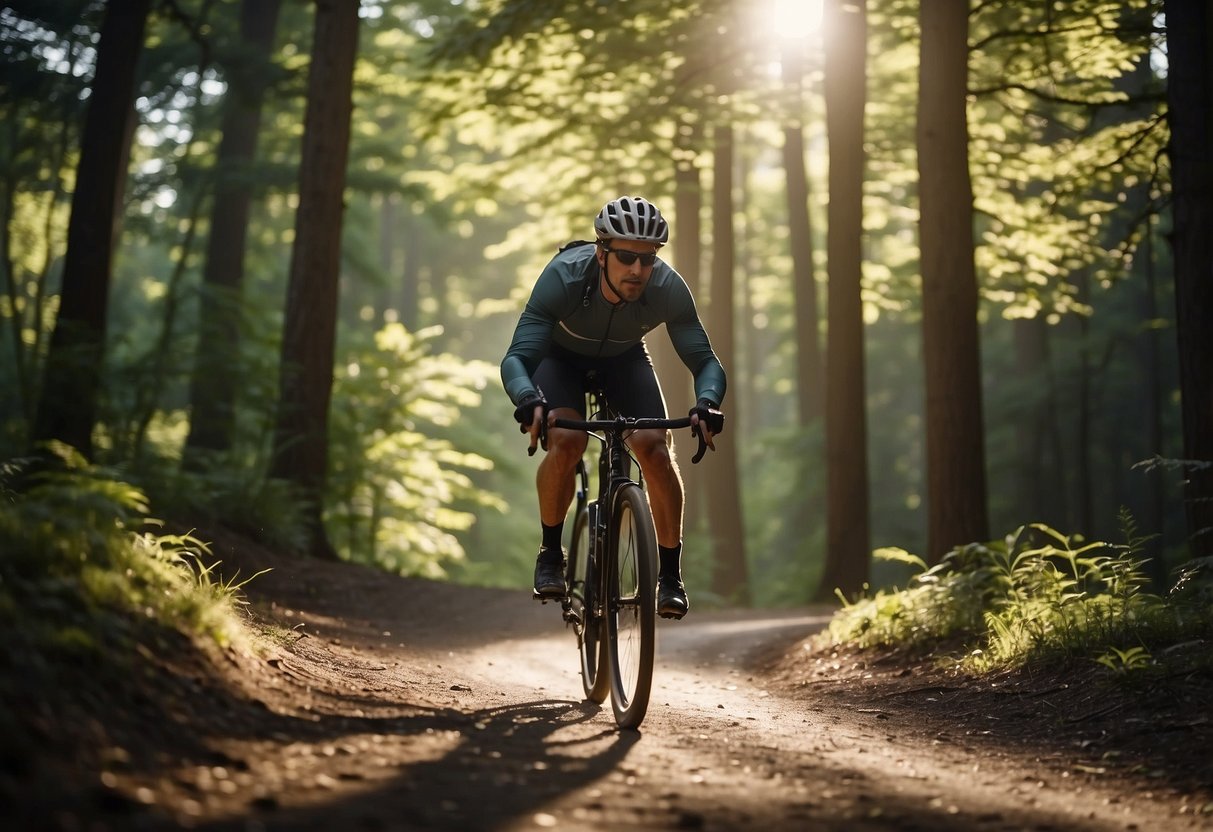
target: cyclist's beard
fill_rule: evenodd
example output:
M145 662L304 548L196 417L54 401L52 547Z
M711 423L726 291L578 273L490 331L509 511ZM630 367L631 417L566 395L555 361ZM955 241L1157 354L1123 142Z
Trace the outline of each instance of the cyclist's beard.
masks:
M609 277L608 271L605 265L600 267L602 276L608 286L618 299L613 305L618 306L625 304L629 302L622 291L613 283Z

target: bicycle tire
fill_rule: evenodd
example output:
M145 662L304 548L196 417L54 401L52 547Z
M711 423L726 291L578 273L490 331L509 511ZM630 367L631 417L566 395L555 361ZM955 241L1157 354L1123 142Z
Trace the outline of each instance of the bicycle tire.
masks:
M623 728L638 728L646 713L650 697L655 649L655 609L657 545L651 513L642 489L637 484L626 484L616 494L605 567L608 571L607 639L612 707L618 725Z
M579 621L575 626L580 658L580 674L586 699L599 704L605 701L610 688L603 645L603 619L595 602L602 582L590 565L590 527L588 506L583 506L575 515L569 556L568 579L570 603Z

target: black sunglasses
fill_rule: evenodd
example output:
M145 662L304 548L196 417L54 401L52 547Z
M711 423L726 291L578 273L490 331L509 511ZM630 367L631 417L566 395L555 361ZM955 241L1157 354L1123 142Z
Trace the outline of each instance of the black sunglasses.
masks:
M625 266L632 266L638 259L643 267L650 267L654 265L657 259L658 254L654 252L648 253L642 253L626 250L614 249L603 245L603 250L609 254L613 252L621 264Z

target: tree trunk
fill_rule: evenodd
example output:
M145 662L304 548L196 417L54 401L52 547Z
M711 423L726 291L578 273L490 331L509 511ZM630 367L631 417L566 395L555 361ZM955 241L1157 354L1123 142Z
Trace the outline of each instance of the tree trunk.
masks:
M1167 25L1168 69L1167 87L1173 214L1172 244L1175 263L1178 350L1185 459L1204 464L1187 467L1185 497L1191 557L1213 557L1213 361L1210 357L1210 335L1213 331L1213 189L1213 7L1198 0L1168 0L1164 4Z
M1162 378L1162 350L1161 335L1157 327L1151 327L1143 335L1143 342L1139 350L1143 376L1148 393L1143 404L1146 443L1145 456L1165 456L1163 412L1166 400ZM1144 265L1144 285L1142 289L1142 307L1146 321L1160 319L1154 240L1156 217L1146 217L1145 234L1142 246L1141 259ZM1166 518L1166 497L1162 472L1158 471L1148 477L1146 485L1146 499L1141 522L1143 528L1157 533L1163 541L1167 539ZM1163 557L1152 557L1147 567L1156 591L1161 592L1169 589L1167 582L1167 566Z
M708 516L713 543L714 565L712 588L715 594L731 603L746 605L751 602L739 489L737 444L742 434L742 414L738 397L732 397L726 409L732 430L717 442L717 451L705 458ZM733 170L733 129L723 123L714 129L714 160L712 217L713 241L708 331L716 353L726 369L735 366L733 297L734 291Z
M671 262L688 285L694 297L701 300L701 254L704 244L701 218L703 195L700 172L694 161L695 151L700 135L697 123L691 124L687 142L683 147L683 156L676 163L673 225L671 230L673 255ZM669 384L663 381L663 391L669 412L674 418L688 413L693 404L691 380L666 337L653 340L665 344L664 354L678 366L668 373ZM685 495L685 528L695 529L704 524L706 498L700 483L692 483ZM675 452L681 466L687 466L697 447L688 430L674 433Z
M268 67L275 40L280 0L242 0L240 52L228 64L228 85L216 168L217 180L212 208L200 299L198 344L190 390L191 416L184 457L185 466L196 466L199 451L224 451L232 447L235 403L239 380L240 300L244 279L244 258L252 190L249 180L256 151Z
M756 165L756 155L745 128L741 127L734 130L734 143L737 151L734 155L735 196L739 203L734 233L734 269L739 275L734 294L738 308L735 314L739 319L735 332L734 353L742 363L739 370L734 372L736 396L743 402L755 402L764 372L767 354L760 347L761 332L754 326L755 314L753 280L762 271L754 265L754 248L749 209L752 199L750 176ZM747 431L758 433L764 429L763 420L771 415L759 408L747 412Z
M358 36L358 0L318 0L299 180L300 192L288 286L280 367L280 397L271 474L294 484L306 500L310 554L323 557L335 557L323 525L328 443L327 432L335 350L343 202L352 110L352 83Z
M141 52L150 0L110 0L104 19L97 48L97 66L82 138L63 269L63 283L55 329L48 350L41 395L30 437L35 443L58 439L92 458L92 430L96 418L99 381L105 347L111 262L126 170L136 66Z
M988 539L988 531L977 315L977 286L973 252L972 193L969 173L966 111L968 4L947 0L923 0L920 15L922 33L917 131L922 271L928 525L928 562L936 562L954 546Z
M866 93L866 14L864 4L848 9L838 0L826 6L836 30L826 49L825 88L830 167L827 243L828 266L825 432L827 477L827 545L824 571L815 596L824 601L837 589L849 598L861 591L867 579L870 555L869 490L867 466L864 331L861 291L862 265L862 199L864 168L863 140Z
M803 126L799 118L784 127L783 162L785 171L790 250L793 264L793 289L795 318L798 424L805 428L820 418L823 412L821 352L818 324L820 316L813 260L812 224L808 208L810 190L805 161ZM791 55L791 47L784 47L783 82L790 94L794 94L794 106L798 109L803 106L801 90L803 67L799 55Z

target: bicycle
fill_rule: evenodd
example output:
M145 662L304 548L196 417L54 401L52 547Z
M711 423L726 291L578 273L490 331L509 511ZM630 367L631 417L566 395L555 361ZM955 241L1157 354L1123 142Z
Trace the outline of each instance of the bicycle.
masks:
M590 499L589 474L584 458L578 462L571 542L566 569L566 595L561 601L563 618L575 631L579 649L581 678L586 699L601 705L609 693L616 722L622 728L638 728L647 711L651 688L655 643L657 548L655 528L641 481L634 479L630 471L635 461L624 440L627 432L644 429L678 429L692 426L690 417L674 419L621 417L611 409L604 390L592 374L588 398L590 413L601 418L578 420L556 418L553 427L584 431L602 443L598 459L598 489L596 499ZM699 447L691 462L698 463L708 447L699 433Z

